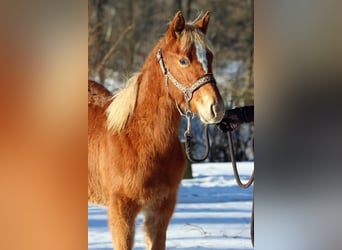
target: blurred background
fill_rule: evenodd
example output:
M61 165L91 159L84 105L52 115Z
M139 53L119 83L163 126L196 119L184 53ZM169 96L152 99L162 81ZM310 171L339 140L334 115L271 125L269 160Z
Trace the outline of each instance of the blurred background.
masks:
M192 21L207 10L212 13L207 36L214 50L214 64L216 80L227 109L254 104L253 57L254 52L253 23L253 0L247 0L182 0L163 1L159 0L144 1L140 0L117 1L111 0L88 0L88 77L99 82L112 92L125 86L125 81L133 73L139 71L148 55L158 41L164 34L168 27L168 23L177 11L181 10L187 21ZM236 145L237 159L241 161L253 160L253 155L251 147L252 143L253 125L245 124L234 132L234 144ZM230 161L227 139L215 126L210 127L211 150L208 161ZM203 134L203 126L196 118L193 124L194 142L194 153L198 158L205 149ZM179 133L181 139L186 127L185 121L183 121Z
M93 58L87 46L90 42L88 32L93 5L82 1L2 1L0 11L0 56L1 90L0 107L1 111L0 136L0 194L2 198L0 238L0 249L57 249L87 249L87 127L86 84L89 74L87 58ZM255 1L254 71L255 87L255 159L257 176L254 188L255 194L255 250L341 250L342 240L341 150L342 132L341 99L342 93L341 77L342 53L341 13L342 2L337 0L316 1L308 0ZM226 21L240 12L230 14L225 10L233 1L191 1L191 7L191 20L202 10L210 10L212 17L209 29L209 38L214 35L213 31L225 23L218 38L236 34L231 32L233 23ZM147 17L163 13L160 23L160 33L146 31L144 39L158 39L167 28L167 22L173 17L176 7L174 0L154 5ZM231 61L237 58L220 55L215 44L217 65L221 57ZM217 74L219 84L233 86L232 82L222 82ZM150 2L133 1L140 4L136 11ZM235 4L249 6L245 0ZM130 70L125 70L121 74L126 77ZM226 49L232 49L225 39ZM120 11L116 9L114 21ZM188 5L182 1L182 9ZM226 105L234 106L226 100Z

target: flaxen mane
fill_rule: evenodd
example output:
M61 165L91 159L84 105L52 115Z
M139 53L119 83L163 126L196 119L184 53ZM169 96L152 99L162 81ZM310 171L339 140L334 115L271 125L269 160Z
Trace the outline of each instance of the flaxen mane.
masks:
M138 81L139 73L128 79L126 88L122 89L116 94L113 96L112 101L106 111L107 117L107 128L115 132L120 132L124 128L126 124L129 119L133 114L136 103L139 85Z
M200 43L202 46L207 47L208 47L208 44L207 39L206 39L204 34L197 29L194 28L193 25L189 24L188 23L185 27L185 28L181 34L180 33L181 46L181 50L186 51L190 50L191 45L193 45L195 41L196 42Z

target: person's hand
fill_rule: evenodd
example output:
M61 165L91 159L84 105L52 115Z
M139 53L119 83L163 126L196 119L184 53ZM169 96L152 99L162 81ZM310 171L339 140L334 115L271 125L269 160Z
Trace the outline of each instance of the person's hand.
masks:
M227 131L231 131L239 127L241 123L240 122L239 118L237 114L231 114L228 116L223 118L220 123L217 124L217 126L222 132L226 133Z

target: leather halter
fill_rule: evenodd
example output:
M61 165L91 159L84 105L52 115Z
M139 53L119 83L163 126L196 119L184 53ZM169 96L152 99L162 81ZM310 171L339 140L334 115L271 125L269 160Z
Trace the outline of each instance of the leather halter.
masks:
M159 62L162 72L165 77L165 85L168 89L168 79L170 79L173 84L181 91L183 92L186 103L186 110L184 114L181 110L179 106L176 102L176 106L181 115L186 117L187 121L187 129L184 133L185 143L185 152L188 159L193 162L200 162L206 159L209 153L209 145L208 128L208 124L205 124L206 148L206 150L202 158L197 159L191 156L191 141L192 137L191 128L191 121L193 114L190 109L190 101L192 98L194 92L202 86L208 83L212 83L217 84L213 74L206 74L197 79L190 87L186 87L179 82L175 78L166 67L165 62L162 56L162 50L160 47L157 53L157 58Z
M167 87L167 80L170 79L173 84L182 92L183 92L186 103L186 113L191 112L189 113L193 113L190 110L189 103L192 98L194 92L198 89L204 85L208 83L212 83L216 84L216 81L213 75L214 74L206 74L197 79L195 83L193 83L191 87L186 87L179 82L175 78L166 67L165 62L162 55L162 48L159 48L159 49L157 53L157 58L159 62L162 71L165 77L165 83ZM177 105L177 106L179 110L178 103Z

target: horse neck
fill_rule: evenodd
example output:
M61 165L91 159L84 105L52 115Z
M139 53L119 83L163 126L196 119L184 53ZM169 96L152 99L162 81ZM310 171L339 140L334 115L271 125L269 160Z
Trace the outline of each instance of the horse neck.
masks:
M164 75L162 73L158 62L155 58L156 49L151 52L142 69L139 81L139 90L137 100L137 102L132 125L141 127L145 136L149 136L158 137L163 140L167 140L178 136L178 130L180 123L180 115L176 107L175 103L171 98L168 93L165 83Z

